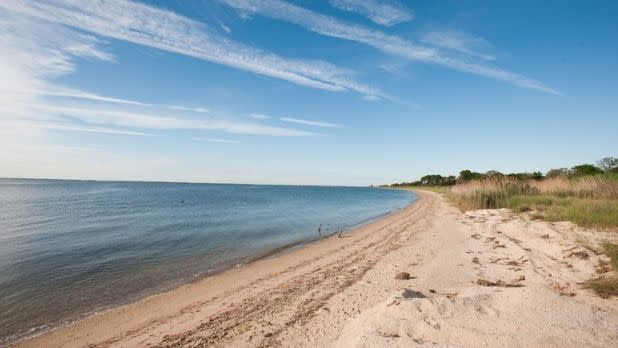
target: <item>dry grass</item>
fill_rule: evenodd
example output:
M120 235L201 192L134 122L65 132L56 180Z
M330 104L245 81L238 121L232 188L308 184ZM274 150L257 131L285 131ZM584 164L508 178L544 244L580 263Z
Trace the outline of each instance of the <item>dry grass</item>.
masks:
M539 194L549 194L561 197L589 198L598 199L618 199L618 181L612 176L589 176L576 179L571 179L560 177L547 179L540 181L529 181L530 186L537 190Z
M583 226L618 227L618 180L616 176L606 175L585 177L576 179L560 178L553 178L540 181L530 180L525 181L506 177L491 178L454 185L449 195L452 201L464 210L504 208L508 208L518 212L526 212L533 211L534 218L541 218L551 221L560 221L567 220Z
M591 289L601 297L608 298L618 296L618 277L615 272L618 272L618 245L607 242L603 244L604 253L610 258L610 263L615 271L607 275L587 281L586 286Z
M494 177L482 180L476 180L454 186L451 190L452 194L472 209L487 208L499 208L503 207L504 200L514 196L550 195L562 198L582 198L597 199L618 200L618 177L611 175L598 175L572 179L560 177L541 180L522 180L506 177Z
M606 277L593 279L586 282L586 287L592 290L598 295L603 298L608 298L618 296L618 278L615 276Z

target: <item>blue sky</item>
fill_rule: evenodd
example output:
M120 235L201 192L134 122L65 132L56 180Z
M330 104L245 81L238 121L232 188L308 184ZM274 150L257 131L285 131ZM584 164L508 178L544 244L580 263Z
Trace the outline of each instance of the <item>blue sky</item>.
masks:
M0 177L40 177L86 179L346 185L368 185L413 180L427 173L456 174L460 169L512 171L547 170L618 155L618 101L616 97L618 81L618 3L611 1L491 1L439 1L433 2L361 0L294 1L220 0L144 2L55 0L33 1L3 0L0 4L0 72Z

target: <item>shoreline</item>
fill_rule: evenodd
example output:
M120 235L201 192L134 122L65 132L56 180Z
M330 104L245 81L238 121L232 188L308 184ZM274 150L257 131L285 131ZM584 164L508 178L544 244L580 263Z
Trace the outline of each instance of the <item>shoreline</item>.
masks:
M504 209L462 213L451 206L437 193L416 190L420 198L404 209L357 228L343 238L327 237L280 255L259 259L243 267L234 268L166 292L147 297L134 303L111 309L63 327L14 344L23 347L96 346L261 346L268 345L303 346L378 346L438 344L467 346L488 345L511 345L610 346L618 339L611 333L618 332L618 301L599 299L580 284L595 275L595 267L604 257L588 253L584 259L577 239L595 232L564 223L556 224L527 220Z
M339 233L336 230L319 238L301 240L283 245L266 251L255 256L248 257L246 261L242 263L242 266L246 266L254 262L266 259L278 257L315 243L332 238ZM354 233L355 230L372 223L388 217L406 209L418 201L419 196L411 190L414 196L407 206L384 213L360 222L347 228L343 228L344 235L348 233ZM208 275L208 277L228 270L238 265L228 265L225 268ZM194 282L200 282L205 277L198 279Z
M211 271L200 275L191 280L179 283L170 287L159 290L155 290L151 293L137 299L115 304L78 315L76 317L66 319L59 323L51 323L45 325L46 329L38 331L34 327L31 331L37 331L33 334L26 333L1 345L0 346L20 346L24 343L63 329L70 327L81 322L97 316L103 315L111 311L119 310L137 304L150 298L173 292L183 287L194 285L208 279L239 268L248 267L252 264L264 260L274 259L294 252L308 246L334 238L338 231L334 231L324 235L320 238L306 239L289 243L230 262ZM404 207L386 212L367 219L345 229L345 234L353 233L358 229L394 215L407 209L418 201L420 197L417 193L410 191L411 197L410 202ZM42 179L45 180L57 180L55 179ZM193 184L191 183L179 183L182 184Z

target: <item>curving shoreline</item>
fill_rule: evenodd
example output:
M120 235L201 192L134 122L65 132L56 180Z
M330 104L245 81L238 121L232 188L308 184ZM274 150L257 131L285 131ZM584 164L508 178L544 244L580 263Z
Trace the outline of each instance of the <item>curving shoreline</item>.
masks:
M322 229L323 236L342 228L362 224L385 213L407 206L415 196L407 192L367 188L344 188L213 185L167 185L64 182L60 185L38 182L34 187L36 199L28 200L30 214L15 214L8 209L1 209L9 220L2 231L3 241L2 275L0 295L0 307L6 315L0 317L0 346L58 328L119 306L130 304L151 295L165 292L234 267L242 266L256 259L284 253L298 243L306 244L318 238L317 223L325 223ZM34 185L18 181L13 184L17 193ZM71 203L67 206L55 197L66 190ZM90 195L107 188L114 194ZM15 194L16 204L27 195ZM82 214L64 214L77 208ZM89 201L100 202L92 208ZM53 221L47 214L55 212ZM29 223L26 229L20 223Z
M43 337L50 335L54 335L58 331L62 332L68 330L77 325L80 326L82 322L103 316L111 315L110 312L121 311L145 301L149 301L152 298L174 292L186 287L191 287L211 278L220 276L225 273L248 267L257 262L281 257L317 243L321 243L336 237L337 231L333 231L320 238L303 240L283 245L226 265L222 266L203 276L191 281L174 286L173 288L151 294L131 302L100 309L92 312L86 313L76 318L58 324L47 329L42 330L32 335L27 335L7 344L11 346L28 346L32 342L37 342ZM353 233L358 229L395 215L407 209L419 199L413 194L407 207L387 212L360 222L346 230L346 235Z
M590 255L585 259L577 257L576 233L587 233L568 224L561 225L527 221L504 210L482 211L464 214L449 206L438 194L421 191L420 199L403 210L355 229L342 238L327 238L275 257L263 259L134 303L98 314L76 323L19 343L18 346L185 346L248 346L271 345L298 346L377 346L438 344L470 346L482 344L560 345L564 346L589 345L608 346L615 342L618 325L618 306L615 300L602 300L577 284L594 274L594 267L602 256ZM410 273L409 279L394 279L399 272ZM572 253L564 253L565 245Z

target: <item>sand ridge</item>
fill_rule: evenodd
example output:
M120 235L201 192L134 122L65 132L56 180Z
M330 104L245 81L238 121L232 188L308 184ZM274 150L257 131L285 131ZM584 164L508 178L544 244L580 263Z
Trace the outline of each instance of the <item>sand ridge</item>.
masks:
M402 211L348 233L342 238L332 237L284 255L256 262L136 303L106 312L75 324L20 343L24 346L68 347L75 346L123 347L136 346L223 346L246 347L264 346L349 347L436 345L441 346L472 346L485 345L518 346L615 346L618 342L618 301L600 299L581 287L581 283L595 275L596 267L604 257L581 245L579 237L599 234L565 223L551 224L519 217L506 210L486 210L463 214L452 207L438 194L422 191L420 200ZM401 272L406 272L410 275L396 280Z

